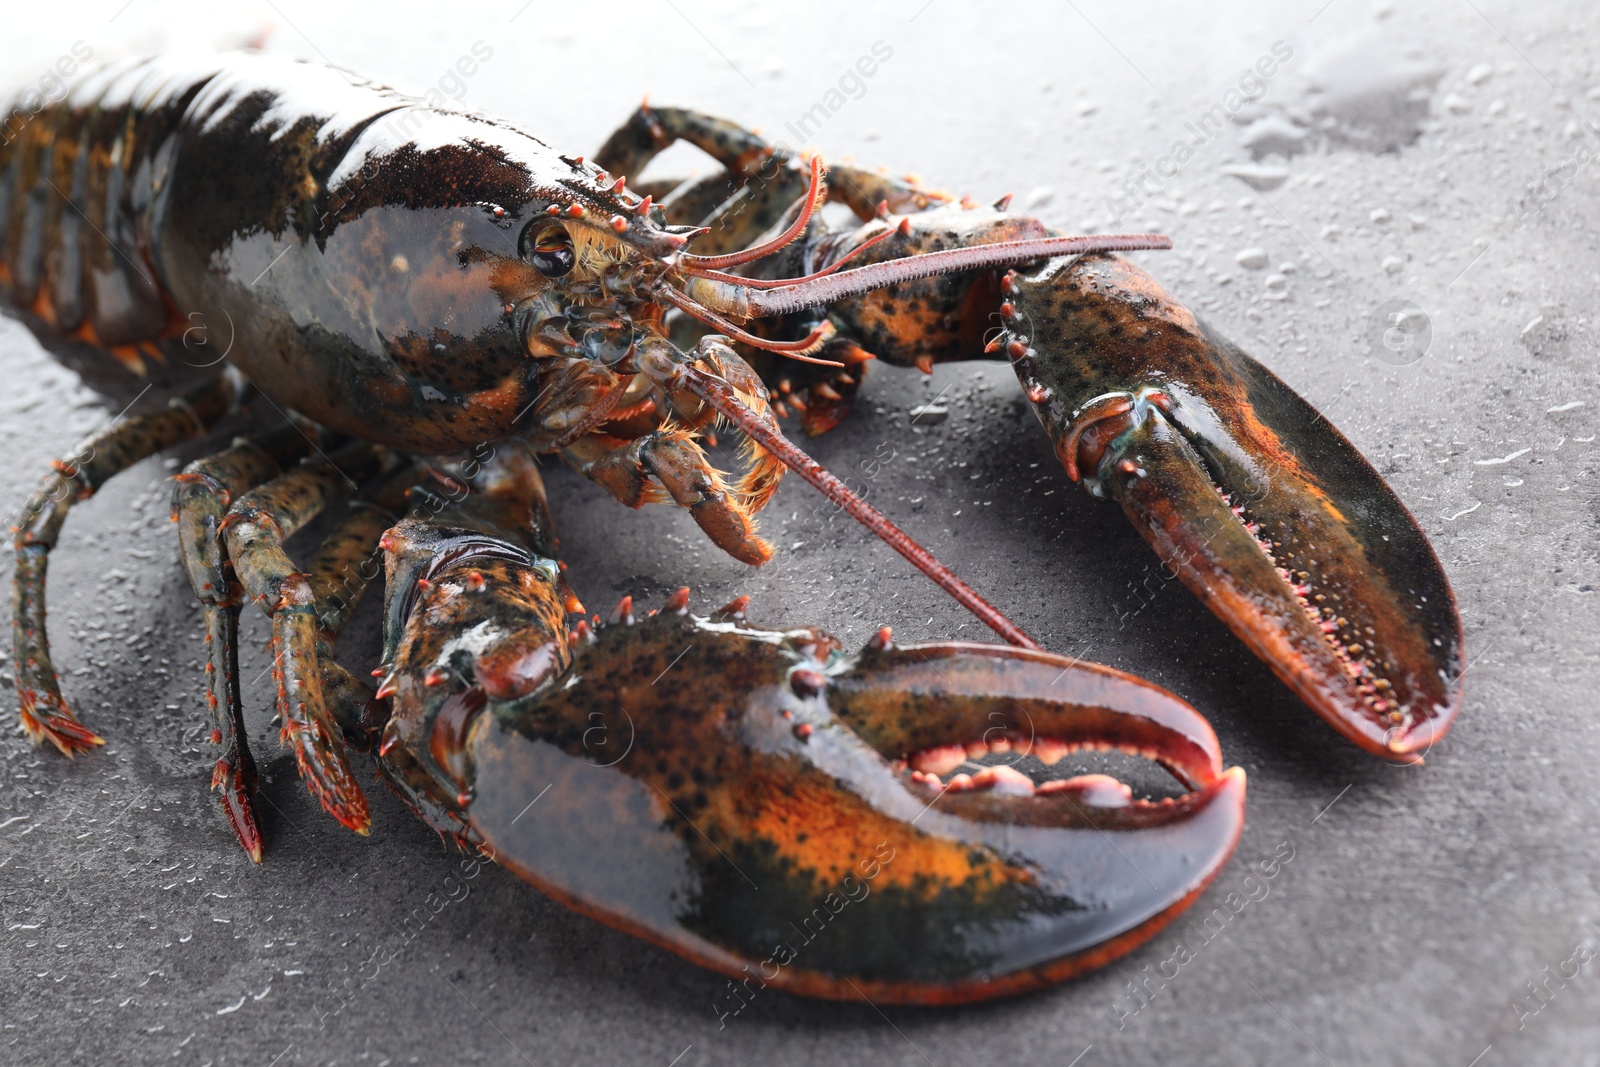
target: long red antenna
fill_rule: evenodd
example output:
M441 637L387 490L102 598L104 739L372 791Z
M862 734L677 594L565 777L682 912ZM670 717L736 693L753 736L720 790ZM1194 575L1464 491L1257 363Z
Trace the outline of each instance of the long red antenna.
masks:
M900 283L935 275L1021 264L1057 256L1105 252L1172 248L1171 239L1161 234L1136 234L1130 235L1052 237L970 246L889 260L768 291L749 291L747 314L754 318L786 314Z
M699 256L688 253L679 254L678 263L685 268L707 268L712 269L740 265L769 255L783 248L801 235L821 200L822 188L822 163L820 155L813 155L810 163L811 173L807 197L799 215L791 226L775 238L738 252L713 256Z
M756 348L784 355L798 361L840 368L846 366L841 362L817 358L804 354L832 336L834 328L826 321L814 328L806 337L796 341L782 342L761 338L747 332L725 318L669 286L663 285L656 292L667 302L731 338Z
M750 278L709 269L685 269L685 273L697 277L744 286L751 289L774 289L808 282L837 272L849 262L875 245L895 235L909 232L909 219L896 226L892 226L866 240L832 264L806 276L800 277L773 279Z
M824 493L827 497L918 568L1008 643L1026 649L1040 649L1037 643L881 513L865 501L741 402L726 382L696 366L682 366L688 387L765 449L778 457L784 464Z

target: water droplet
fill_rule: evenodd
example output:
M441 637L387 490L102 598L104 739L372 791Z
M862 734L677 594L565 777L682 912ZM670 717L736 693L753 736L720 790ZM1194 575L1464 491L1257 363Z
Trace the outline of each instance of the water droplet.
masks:
M1239 164L1222 168L1222 173L1239 179L1259 191L1271 191L1282 185L1288 179L1290 171L1286 167L1267 164Z
M1242 267L1253 270L1265 269L1269 262L1269 255L1264 249L1257 247L1252 247L1241 250L1235 257L1237 263Z

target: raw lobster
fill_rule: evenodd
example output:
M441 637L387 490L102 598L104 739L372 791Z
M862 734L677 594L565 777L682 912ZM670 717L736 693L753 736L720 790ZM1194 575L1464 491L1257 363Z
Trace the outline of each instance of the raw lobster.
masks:
M775 416L797 411L812 434L842 419L871 359L926 370L941 359L1009 358L1072 479L1118 501L1165 562L1315 710L1353 741L1389 759L1415 760L1446 731L1460 704L1461 628L1443 572L1408 511L1345 439L1272 374L1204 326L1118 251L1168 247L1165 237L1061 237L1035 221L850 166L831 169L698 112L643 107L587 162L496 119L436 108L322 65L243 55L134 61L93 73L0 146L0 297L49 344L107 351L135 376L186 366L214 374L161 411L118 421L61 461L24 510L16 532L14 664L23 728L69 755L101 743L64 702L45 640L45 563L70 506L138 459L216 428L256 399L294 417L188 466L174 487L182 556L206 618L216 789L234 832L253 860L262 856L237 673L237 621L246 597L272 616L276 712L310 791L343 824L365 833L370 818L347 751L371 747L388 782L431 825L483 850L562 902L715 969L807 994L905 1002L973 1001L1052 983L1130 950L1188 905L1227 860L1243 824L1244 782L1201 717L1174 696L1116 671L1040 651L1013 623L786 439ZM643 619L625 599L606 626L567 617L582 610L565 581L535 456L556 453L626 504L677 503L733 558L758 564L772 555L754 522L785 468L800 472L1014 645L894 645L887 629L853 657L822 631L758 629L739 600L705 619L688 613L687 589ZM376 692L334 661L335 640L381 561L386 569L385 658ZM1101 747L1156 759L1187 791L1147 801L1106 775L1051 776L1064 754ZM698 182L627 184L658 152L680 138L704 148L724 170ZM303 569L284 550L293 533L341 498L353 504ZM746 435L745 469L735 478L714 469L699 443L722 419ZM830 194L854 210L862 225L834 231L817 210ZM223 359L194 340L228 337Z

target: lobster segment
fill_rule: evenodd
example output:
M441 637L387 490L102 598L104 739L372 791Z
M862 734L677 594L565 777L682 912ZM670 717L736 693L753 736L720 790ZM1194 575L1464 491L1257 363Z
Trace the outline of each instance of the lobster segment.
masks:
M738 601L708 619L689 613L687 589L646 615L625 599L608 624L564 634L555 593L537 559L490 548L482 537L408 521L390 536L394 714L382 749L385 774L426 819L465 837L562 904L729 975L807 995L897 1003L960 1003L1013 994L1059 981L1130 951L1185 908L1228 860L1243 823L1244 772L1222 769L1215 738L1201 717L1171 694L1119 672L1047 653L964 643L895 648L884 633L853 657L820 629L765 630L746 623ZM1015 767L977 769L965 785L936 783L910 761L958 742L1057 761L1070 750L1114 748L1158 760L1187 792L1146 802L1102 774L1054 778L1033 789ZM534 666L507 688L500 665L514 647Z
M1136 266L1110 256L1055 261L1032 275L1007 274L1004 346L1067 470L1097 495L1114 497L1167 566L1307 703L1343 735L1368 751L1398 762L1416 762L1447 731L1461 703L1462 637L1454 599L1442 568L1414 518L1372 467L1334 427L1271 372L1196 320Z

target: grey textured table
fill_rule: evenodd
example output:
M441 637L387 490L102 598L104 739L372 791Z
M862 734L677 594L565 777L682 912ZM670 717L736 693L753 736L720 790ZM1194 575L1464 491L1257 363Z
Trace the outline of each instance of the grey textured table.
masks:
M110 743L71 764L7 730L0 742L0 1062L295 1064L1031 1063L1600 1064L1600 961L1600 896L1596 874L1598 412L1594 341L1600 46L1592 4L1446 0L1377 8L1365 0L973 6L940 0L864 5L609 4L594 13L551 4L385 7L380 20L297 0L235 9L114 1L9 13L0 55L6 82L33 82L80 38L105 58L138 48L238 42L269 26L268 48L331 59L519 119L557 145L590 150L644 95L721 113L988 199L1010 190L1053 225L1170 231L1179 250L1143 257L1165 284L1320 406L1384 472L1430 534L1459 595L1471 662L1459 725L1423 768L1393 769L1353 750L1304 708L1182 589L1156 579L1153 557L1118 514L1067 484L1003 364L942 367L931 378L876 368L851 422L812 446L837 471L892 448L875 499L1046 644L1141 674L1193 701L1250 776L1249 820L1235 860L1199 907L1214 908L1265 857L1293 856L1209 942L1180 925L1103 971L1036 996L957 1011L890 1010L806 1002L769 992L719 1026L721 979L559 908L497 868L449 883L461 860L379 789L372 837L358 840L318 813L271 736L261 619L248 621L245 671L252 736L266 776L267 862L248 865L208 796L196 607L175 558L163 482L176 460L147 460L73 515L51 571L53 634L67 694ZM951 602L792 479L765 515L781 558L757 573L717 555L680 512L628 513L569 471L552 470L550 484L577 592L596 609L629 592L652 599L688 582L702 607L748 591L758 621L825 624L855 643L886 621L907 639L981 635ZM116 413L9 321L0 321L0 499L13 509L50 458ZM350 663L371 659L377 634L370 607L344 648ZM481 38L495 51L472 78L453 82L450 67ZM909 409L937 397L951 409L942 424L910 427ZM880 40L893 53L868 80L845 75ZM1184 939L1194 953L1168 981L1155 976ZM1241 81L1282 40L1273 72Z

